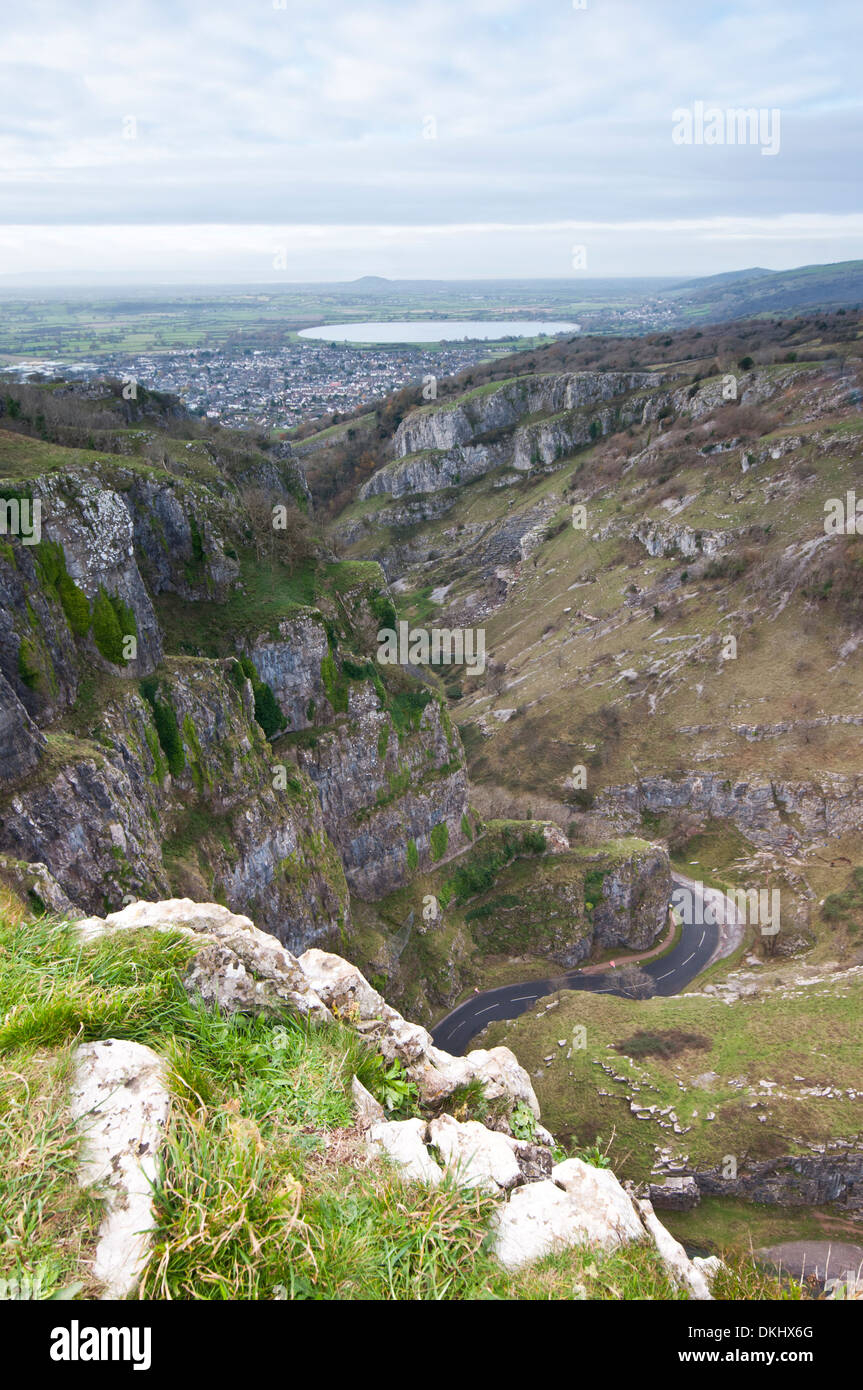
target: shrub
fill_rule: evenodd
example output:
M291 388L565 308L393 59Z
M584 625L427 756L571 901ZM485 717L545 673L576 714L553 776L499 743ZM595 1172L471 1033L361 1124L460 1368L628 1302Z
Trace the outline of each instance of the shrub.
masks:
M370 608L380 627L395 629L397 622L397 615L395 607L389 596L382 592L377 592L370 600Z
M152 677L141 681L139 688L144 699L149 703L160 745L163 751L169 771L174 778L181 774L185 766L185 754L175 711L172 704L158 699L158 682Z
M669 1058L689 1049L706 1050L710 1047L709 1039L701 1035L674 1029L673 1030L655 1031L641 1030L614 1045L616 1050L622 1054L634 1058L653 1056Z
M332 647L321 660L321 677L328 700L334 713L346 713L348 709L348 690L346 678L338 668Z
M33 689L39 688L44 682L44 673L40 661L37 647L29 638L25 637L21 640L18 655L18 667L19 675L24 684Z
M407 843L407 849L406 854L407 860L407 864L410 870L414 871L418 868L419 860L418 848L414 839L409 839Z
M75 636L84 636L90 628L91 620L90 603L83 591L78 587L67 573L60 577L58 585L59 598L70 629Z
M44 541L36 547L35 558L43 585L49 591L53 590L60 602L70 628L75 636L82 636L88 631L91 621L90 605L86 596L68 574L63 548L59 543Z
M253 663L246 655L238 658L231 672L234 683L239 685L244 677L251 681L254 701L255 719L269 739L286 728L287 722L269 684L261 680ZM314 712L314 703L310 701L310 706Z
M432 828L430 836L430 842L431 856L433 861L438 861L445 855L448 845L448 827L446 822L440 822Z
M527 830L520 835L508 826L503 832L499 846L477 855L467 863L459 865L455 873L445 886L445 891L458 902L463 903L472 897L487 891L493 886L498 873L519 854L545 852L545 839L542 830ZM442 890L438 896L442 900Z
M125 666L127 662L123 649L125 637L136 634L137 630L133 612L120 598L107 594L101 587L93 601L93 613L92 617L93 637L98 650L106 660L117 666Z
M389 711L394 725L399 734L418 730L423 710L432 698L432 693L427 688L397 692L390 698Z

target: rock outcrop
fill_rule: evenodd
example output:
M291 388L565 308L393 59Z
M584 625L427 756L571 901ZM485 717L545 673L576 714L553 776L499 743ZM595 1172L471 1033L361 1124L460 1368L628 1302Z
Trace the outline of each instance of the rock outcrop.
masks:
M60 744L54 768L47 760L39 775L20 787L0 814L0 849L17 859L43 862L69 898L87 912L110 911L133 898L163 896L174 887L204 899L220 895L231 908L251 909L267 929L298 950L316 940L335 940L350 921L348 893L339 857L327 835L318 798L309 780L298 769L281 779L274 772L275 757L255 718L250 685L231 662L185 660L167 663L150 702L132 689L109 701L93 738ZM158 710L169 710L177 736L170 771L157 724Z
M488 390L484 388L440 405L432 405L413 410L398 427L393 442L395 459L377 470L359 492L361 500L385 493L397 498L409 494L433 493L469 482L495 468L506 466L521 471L550 466L610 430L642 420L646 407L662 378L650 372L580 372L519 377Z
M502 1123L506 1123L506 1111L522 1103L538 1120L539 1106L528 1075L507 1047L471 1051L466 1057L455 1057L435 1047L430 1033L420 1025L408 1022L380 996L356 967L339 956L312 947L298 959L272 935L257 928L250 919L216 904L179 899L153 903L136 902L105 918L89 917L76 922L76 930L84 942L119 931L142 929L181 932L195 944L185 978L186 990L228 1013L274 1015L286 1010L314 1022L336 1018L357 1031L387 1062L399 1062L428 1111L437 1111L456 1090L478 1080L488 1102L503 1101Z
M743 1163L735 1178L724 1177L720 1169L692 1172L691 1178L701 1195L725 1197L783 1207L817 1207L832 1205L843 1210L853 1219L859 1219L863 1211L863 1150L857 1143L825 1147L822 1153L786 1155L771 1159Z
M786 854L863 829L863 775L823 772L817 781L774 779L728 780L711 773L692 773L680 778L652 776L643 778L636 784L606 787L597 794L593 809L621 830L632 830L640 826L643 812L658 814L685 809L705 819L730 821L757 847Z
M275 938L218 904L198 904L188 900L133 904L111 917L80 919L75 928L84 943L118 932L140 930L172 931L188 938L191 950L184 981L188 991L224 1012L281 1017L286 1010L311 1023L338 1021L355 1030L388 1062L398 1061L416 1088L423 1114L392 1121L355 1076L351 1092L369 1155L392 1162L406 1179L437 1187L445 1178L458 1186L477 1189L499 1203L493 1217L494 1249L502 1264L513 1269L553 1251L581 1245L607 1251L632 1242L651 1242L675 1283L693 1298L710 1298L706 1278L654 1216L649 1202L635 1203L611 1172L574 1159L553 1165L551 1136L538 1124L539 1110L529 1079L511 1052L502 1047L456 1059L434 1047L428 1032L391 1009L350 962L313 948L297 960ZM160 1057L140 1044L107 1040L78 1048L70 1109L83 1135L81 1178L108 1198L93 1271L110 1298L132 1293L150 1249L153 1226L152 1189L170 1105ZM444 1101L467 1082L479 1080L487 1102L498 1102L495 1128L446 1113ZM520 1104L532 1116L530 1139L514 1136L508 1120Z

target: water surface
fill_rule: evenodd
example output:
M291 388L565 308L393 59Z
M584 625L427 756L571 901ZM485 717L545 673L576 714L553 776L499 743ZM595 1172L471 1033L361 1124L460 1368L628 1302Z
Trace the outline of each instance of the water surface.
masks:
M579 331L579 325L571 322L514 320L494 320L478 321L453 319L447 320L372 322L330 324L300 330L299 337L335 342L388 344L395 343L420 343L469 340L494 340L519 337L551 336Z

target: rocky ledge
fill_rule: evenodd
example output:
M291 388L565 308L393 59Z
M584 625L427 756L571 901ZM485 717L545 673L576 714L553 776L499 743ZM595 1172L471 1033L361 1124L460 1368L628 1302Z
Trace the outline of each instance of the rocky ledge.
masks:
M354 965L336 955L313 948L296 958L274 937L220 905L178 899L154 903L136 902L115 915L79 919L75 930L87 942L112 933L145 929L185 933L196 945L184 981L187 992L226 1013L284 1015L285 1010L312 1023L335 1020L357 1031L386 1061L398 1060L417 1089L419 1114L409 1120L388 1120L382 1108L355 1077L353 1091L357 1120L371 1158L397 1165L406 1180L405 1201L410 1202L411 1182L437 1185L445 1180L489 1193L499 1202L492 1218L492 1247L503 1266L514 1269L557 1250L583 1245L605 1251L636 1242L653 1246L683 1296L706 1300L717 1262L692 1261L655 1216L651 1204L629 1194L610 1170L596 1168L576 1158L554 1162L554 1139L539 1123L539 1107L528 1075L507 1047L477 1050L460 1059L435 1048L429 1033L391 1008ZM170 1124L170 1100L161 1059L149 1047L107 1038L77 1048L70 1108L83 1133L79 1180L106 1199L94 1270L109 1299L133 1294L151 1247L153 1220L151 1184ZM477 1083L494 1108L494 1126L456 1119L445 1106L468 1083Z

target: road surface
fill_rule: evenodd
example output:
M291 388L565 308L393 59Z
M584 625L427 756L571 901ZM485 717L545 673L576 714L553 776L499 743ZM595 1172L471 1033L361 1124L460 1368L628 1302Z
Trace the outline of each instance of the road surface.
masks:
M580 968L556 973L544 979L499 987L473 995L440 1021L433 1030L433 1039L436 1046L454 1055L462 1055L473 1037L492 1021L518 1017L543 997L560 989L581 990L622 995L622 991L616 988L611 974L585 975ZM691 922L684 921L678 943L672 950L657 959L640 963L640 967L654 978L657 996L669 996L678 993L708 964L721 943L719 927L710 921L700 922L697 918L709 915L697 909L685 915L696 919ZM726 916L734 915L734 907L716 890L704 888L702 900L707 903L726 904ZM689 887L695 901L702 897L700 885L674 873L675 887Z

